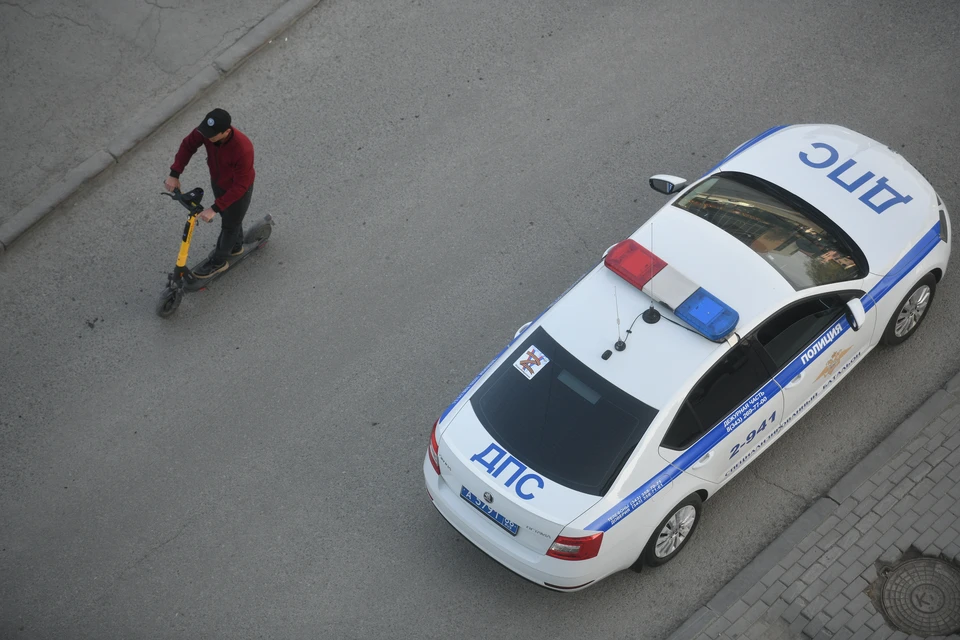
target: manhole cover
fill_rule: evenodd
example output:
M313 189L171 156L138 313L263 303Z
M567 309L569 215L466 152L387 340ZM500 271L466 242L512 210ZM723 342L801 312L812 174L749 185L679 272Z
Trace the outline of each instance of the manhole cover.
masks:
M890 623L900 630L907 633L926 636L933 635L945 635L960 631L960 570L947 562L933 558L922 557L905 561L891 570L884 581L880 594L880 603Z

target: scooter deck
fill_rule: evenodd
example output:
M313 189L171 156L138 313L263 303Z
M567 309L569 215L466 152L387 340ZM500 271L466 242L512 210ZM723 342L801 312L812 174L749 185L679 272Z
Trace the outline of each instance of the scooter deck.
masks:
M208 278L185 278L184 286L184 290L188 292L200 291L205 288L235 267L249 256L268 242L270 238L249 242L245 242L243 246L244 250L240 255L228 257L228 268ZM213 251L208 256L190 268L192 272L204 265L212 258ZM272 225L272 221L270 218L256 224L268 224Z

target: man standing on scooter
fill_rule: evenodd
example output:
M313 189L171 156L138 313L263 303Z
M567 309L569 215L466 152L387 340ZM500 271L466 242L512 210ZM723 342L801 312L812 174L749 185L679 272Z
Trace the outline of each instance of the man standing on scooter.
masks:
M242 222L250 203L255 178L253 145L248 137L231 125L231 115L223 109L217 108L207 114L198 127L183 139L164 185L170 191L180 187L179 177L194 154L201 145L206 148L207 158L215 200L213 204L197 216L208 224L218 212L221 216L221 230L213 256L192 273L199 278L208 278L229 267L228 258L243 253L243 235Z

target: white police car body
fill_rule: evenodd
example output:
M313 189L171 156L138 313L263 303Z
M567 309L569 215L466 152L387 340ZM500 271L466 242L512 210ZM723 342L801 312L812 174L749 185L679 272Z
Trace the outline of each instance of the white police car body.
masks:
M436 421L424 465L425 482L435 506L457 530L496 560L531 581L558 590L580 590L619 570L669 561L689 539L700 519L701 503L741 471L804 415L880 341L893 345L909 338L923 320L950 255L950 221L945 207L925 179L899 155L863 135L833 125L799 125L772 129L745 143L693 185L667 176L652 177L650 185L673 198L633 235L609 249L602 260L515 337Z

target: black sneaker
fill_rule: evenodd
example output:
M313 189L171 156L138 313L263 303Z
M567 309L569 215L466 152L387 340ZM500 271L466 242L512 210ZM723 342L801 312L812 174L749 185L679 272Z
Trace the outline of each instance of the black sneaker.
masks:
M193 275L198 278L209 278L225 270L229 267L229 263L226 261L219 263L215 263L211 260L208 260L199 267L193 272Z
M243 244L239 244L233 248L230 253L231 256L236 256L241 255L244 251L244 246Z

